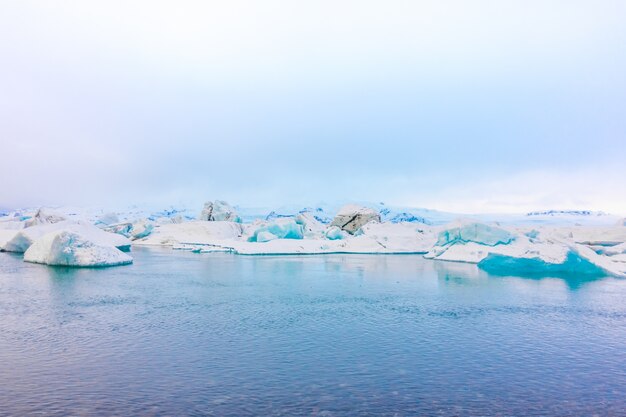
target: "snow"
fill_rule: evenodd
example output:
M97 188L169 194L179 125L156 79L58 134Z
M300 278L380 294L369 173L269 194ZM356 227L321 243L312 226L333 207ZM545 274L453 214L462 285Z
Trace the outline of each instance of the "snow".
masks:
M351 234L355 234L366 224L373 221L376 222L381 222L380 214L374 209L367 207L355 205L344 205L339 211L333 220L330 226L336 226Z
M226 202L221 200L216 200L212 202L210 201L205 203L204 207L200 215L199 220L210 221L228 221L241 223L241 220L235 209Z
M243 231L242 224L233 222L219 221L201 221L197 220L182 223L172 224L157 225L149 236L135 241L132 244L145 245L171 246L182 244L215 244L219 245L226 241L241 238Z
M40 225L57 223L66 220L65 216L53 210L45 208L40 208L33 217L25 221L24 227L30 227Z
M505 230L497 227L475 222L462 223L446 229L439 233L438 239L436 245L443 246L458 243L462 243L475 242L483 245L494 246L500 244L508 244L513 240L513 236Z
M88 267L98 267L122 265L132 263L132 258L113 246L99 244L78 233L72 232L65 230L57 230L42 236L33 243L24 254L24 261L49 265L54 265Z
M24 252L39 238L46 234L54 231L63 230L78 233L99 245L108 245L123 249L130 249L131 242L126 238L120 235L106 232L95 226L87 223L66 220L60 222L40 225L30 227L20 230L2 246L2 249L9 252L16 252L20 253Z

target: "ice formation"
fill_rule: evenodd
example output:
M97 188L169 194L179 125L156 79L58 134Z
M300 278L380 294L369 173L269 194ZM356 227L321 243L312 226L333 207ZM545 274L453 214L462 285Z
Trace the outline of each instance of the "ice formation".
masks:
M228 241L241 239L243 232L243 227L240 223L221 221L189 221L189 222L165 224L155 227L152 233L147 237L134 241L132 244L166 246L173 246L181 244L220 245Z
M354 234L361 229L362 226L370 222L380 222L380 216L378 212L373 209L366 207L354 205L346 205L341 208L333 220L330 226L336 226L345 231L351 234Z
M251 236L248 239L249 242L265 242L276 239L304 239L304 226L292 218L279 218L262 225L253 231Z
M340 240L345 239L350 236L349 235L348 233L342 230L337 226L330 226L327 230L326 228L325 234L326 238L330 240Z
M235 209L226 202L221 200L216 200L212 202L210 201L205 203L204 207L200 215L199 220L208 221L228 221L241 223L241 220Z
M473 263L490 272L504 274L541 274L574 273L582 274L601 273L619 276L626 276L626 264L620 263L618 258L613 259L598 254L588 245L589 241L581 243L580 240L591 239L591 243L598 243L594 238L601 237L601 233L593 232L593 229L582 232L577 228L551 228L531 229L517 228L511 231L489 225L476 223L466 223L446 228L440 232L436 243L424 257L432 259ZM626 239L622 233L621 237L615 236L617 240Z
M98 267L122 265L132 263L132 258L115 247L96 243L77 233L64 230L58 230L47 234L36 240L28 249L24 255L24 261L49 265L89 267Z
M473 242L484 245L493 246L500 244L508 244L513 240L513 236L507 231L497 227L475 222L470 222L447 228L439 233L438 239L436 245L441 246L449 245L457 243L464 243Z
M74 209L15 211L0 217L0 250L23 252L44 236L54 232L73 233L97 246L130 248L130 244L164 246L201 253L222 252L253 255L280 254L370 253L374 254L419 253L430 259L474 263L491 273L512 275L603 274L626 277L626 230L623 219L603 213L546 211L524 215L474 216L470 219L453 221L453 214L423 209L389 208L382 203L344 206L339 211L336 206L323 205L302 209L297 206L286 206L273 209L242 209L245 224L231 206L220 200L206 204L200 220L195 220L188 209L175 208L159 211L145 211L135 207L130 210L105 214L101 211L86 212ZM332 222L326 213L337 212ZM77 217L84 220L61 220Z
M126 238L120 235L106 232L97 227L90 224L80 222L66 221L29 227L18 231L14 236L5 243L2 249L9 252L14 252L23 253L39 238L50 232L62 230L78 233L99 245L110 245L125 250L130 249L131 242Z
M60 222L66 220L66 217L61 214L49 209L44 208L40 208L33 217L25 221L24 227L29 227L46 224L52 224Z

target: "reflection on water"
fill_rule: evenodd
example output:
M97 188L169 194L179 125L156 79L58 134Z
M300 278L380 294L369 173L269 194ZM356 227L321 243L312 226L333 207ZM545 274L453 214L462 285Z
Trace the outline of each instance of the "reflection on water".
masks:
M579 277L527 278L490 275L473 265L430 261L414 255L352 255L261 257L210 254L172 253L168 251L138 249L132 266L103 269L51 268L22 262L19 256L0 253L0 415L295 415L430 415L453 416L494 415L555 416L586 415L622 415L626 407L626 281L607 278L583 279Z

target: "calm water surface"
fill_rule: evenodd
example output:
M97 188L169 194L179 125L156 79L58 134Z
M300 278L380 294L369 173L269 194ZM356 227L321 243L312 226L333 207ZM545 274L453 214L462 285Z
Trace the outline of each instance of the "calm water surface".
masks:
M24 263L18 255L0 254L0 415L156 416L205 415L230 416L265 415L306 416L380 415L399 416L626 416L626 281L611 279L493 277L470 265L429 261L417 256L334 255L328 256L253 257L220 254L173 253L168 250L136 249L132 266L103 269L54 268Z

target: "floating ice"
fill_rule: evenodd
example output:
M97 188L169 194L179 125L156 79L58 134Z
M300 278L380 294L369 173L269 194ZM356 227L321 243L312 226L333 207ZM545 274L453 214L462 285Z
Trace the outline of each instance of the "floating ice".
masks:
M249 242L255 242L268 241L266 240L259 240L259 234L261 234L261 239L271 237L264 232L269 232L277 238L280 239L304 239L304 229L303 225L298 223L292 218L281 218L257 228L248 239Z
M16 252L20 253L24 252L39 238L51 232L59 230L64 230L78 233L99 245L112 246L125 250L130 249L131 242L123 236L112 233L108 233L93 225L79 222L67 221L63 221L57 223L34 226L22 229L4 244L3 250L10 252Z
M257 233L256 238L256 242L263 243L261 242L266 242L277 239L278 237L272 233L268 231L261 231Z
M333 220L330 226L336 226L345 231L351 234L355 234L364 225L372 221L380 222L380 214L371 208L354 205L346 205L341 208Z
M574 251L569 251L562 262L549 262L539 257L519 257L494 253L491 253L477 264L480 268L494 275L548 276L555 276L574 273L578 275L605 275L606 273L604 269L584 258Z
M494 246L500 244L509 244L514 238L512 234L505 230L500 228L491 226L481 223L467 223L446 229L440 232L436 245L441 246L449 245L459 243L465 243L472 242L489 246Z
M115 247L106 245L98 244L77 233L64 230L59 230L47 234L36 240L28 249L24 255L24 261L49 265L76 266L85 267L97 267L123 265L132 263L132 258Z
M190 222L163 224L154 228L153 232L147 237L134 241L143 245L166 245L191 244L215 244L220 245L223 241L242 238L242 224L238 223L222 221L199 221L195 220Z
M25 221L25 227L30 227L40 225L57 223L66 220L65 216L50 209L40 208L33 217Z
M331 226L326 230L325 234L326 238L330 240L339 240L346 239L349 235L348 233L342 230L337 226Z
M241 220L235 209L228 204L226 201L216 200L212 202L206 202L200 216L199 220L210 221L228 221L240 223Z
M306 211L298 214L295 218L295 222L302 225L303 229L304 237L308 239L316 239L323 238L326 227L326 225L321 223L317 218L316 215L311 212Z

